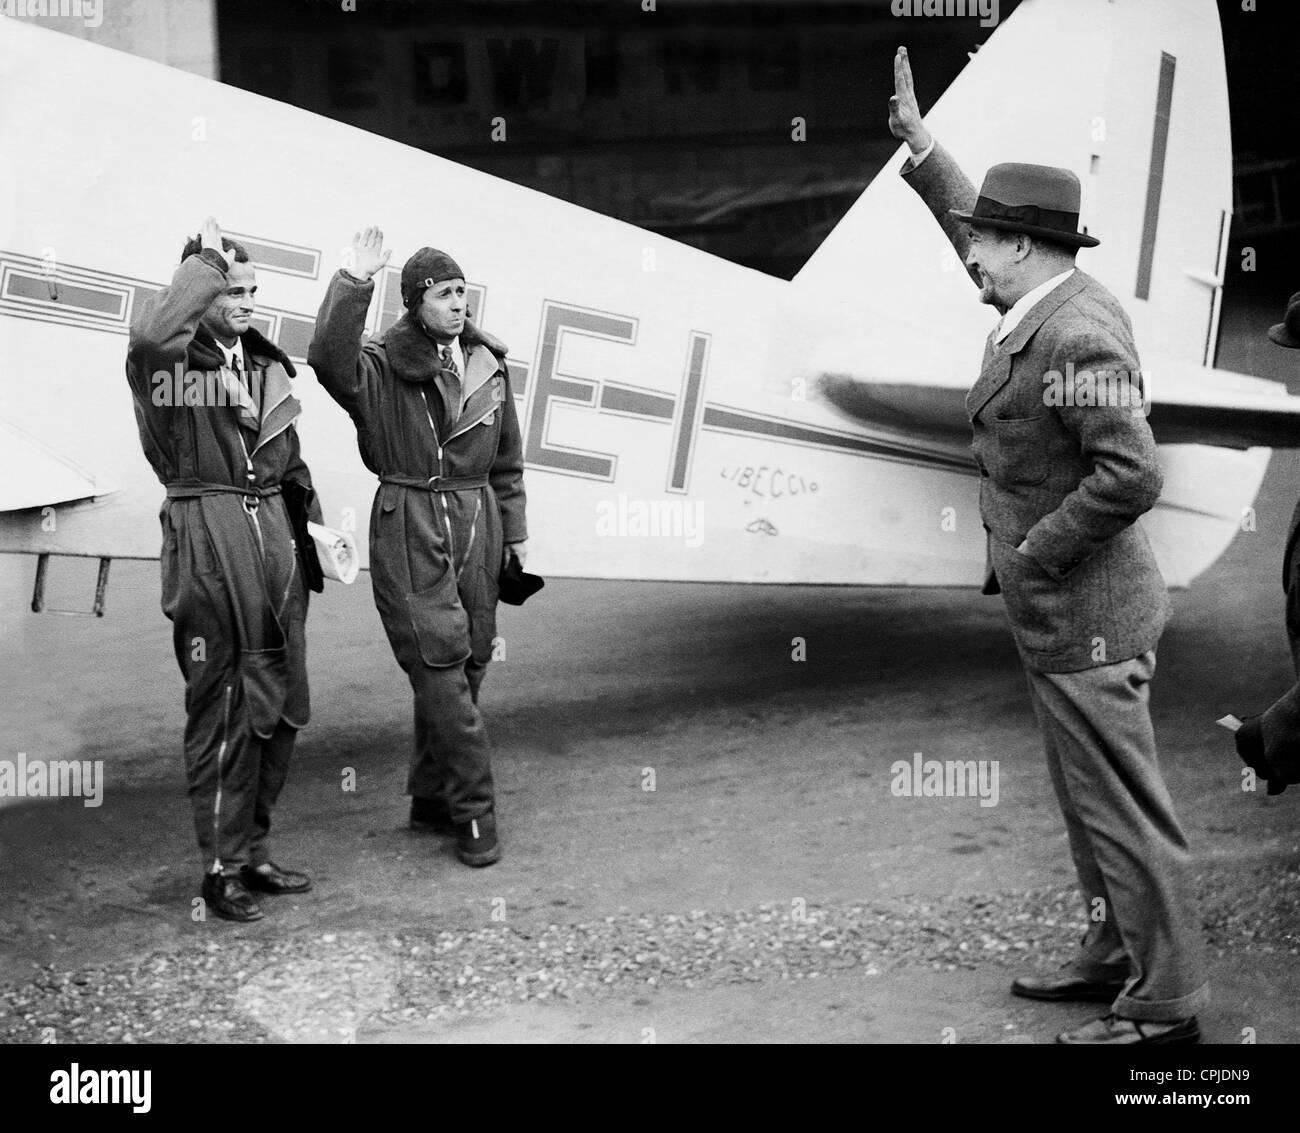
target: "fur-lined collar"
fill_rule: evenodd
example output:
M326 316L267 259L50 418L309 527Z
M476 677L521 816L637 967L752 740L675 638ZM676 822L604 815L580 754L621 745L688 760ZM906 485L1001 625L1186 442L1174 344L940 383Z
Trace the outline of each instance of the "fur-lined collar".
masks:
M394 375L408 382L432 382L441 371L440 347L408 310L387 331L371 340L385 348L389 364ZM468 352L473 346L484 345L504 364L505 346L493 337L481 331L467 319L460 337L461 345Z
M239 337L246 357L256 359L279 362L290 377L296 377L296 369L286 354L277 346L255 329L251 328ZM216 370L224 366L224 354L215 339L205 327L200 326L189 348L194 359L202 370Z

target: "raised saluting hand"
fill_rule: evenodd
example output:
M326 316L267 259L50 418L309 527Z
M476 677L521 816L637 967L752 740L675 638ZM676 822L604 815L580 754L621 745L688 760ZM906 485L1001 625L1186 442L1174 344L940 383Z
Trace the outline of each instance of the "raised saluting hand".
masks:
M898 47L894 59L895 94L889 98L889 127L893 136L906 142L913 152L920 153L930 145L932 139L930 133L923 123L915 91L906 47Z
M363 280L368 280L386 266L391 255L391 250L383 250L383 231L375 226L370 226L355 234L349 250L345 269L353 275Z

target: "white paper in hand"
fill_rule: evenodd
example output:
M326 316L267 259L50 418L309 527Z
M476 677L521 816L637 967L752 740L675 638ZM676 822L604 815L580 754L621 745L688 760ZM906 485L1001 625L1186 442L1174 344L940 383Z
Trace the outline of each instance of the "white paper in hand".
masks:
M359 558L354 538L350 534L331 529L309 521L307 527L316 545L319 560L325 577L337 580L345 584L351 584L357 576L359 569Z

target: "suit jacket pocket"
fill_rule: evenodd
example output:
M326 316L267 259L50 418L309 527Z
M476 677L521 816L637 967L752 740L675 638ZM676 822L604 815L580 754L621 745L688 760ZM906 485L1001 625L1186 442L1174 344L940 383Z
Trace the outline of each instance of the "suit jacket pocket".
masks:
M470 656L469 623L466 612L459 600L454 582L448 572L439 584L407 596L407 602L421 657L426 665L437 668L448 667L461 663Z
M1070 581L1059 583L1051 578L1034 559L995 538L989 542L994 565L1017 643L1025 651L1032 654L1056 654L1078 645L1075 623L1075 606Z
M1004 484L1035 485L1042 483L1047 477L1049 469L1045 430L1047 415L1041 414L1035 417L1006 419L994 417L988 420L990 440L987 462L993 481Z

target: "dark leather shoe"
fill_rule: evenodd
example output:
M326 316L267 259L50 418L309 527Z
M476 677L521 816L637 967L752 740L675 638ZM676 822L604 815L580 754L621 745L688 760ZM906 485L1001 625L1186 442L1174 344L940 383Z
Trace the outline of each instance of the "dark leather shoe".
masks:
M490 811L467 822L456 824L457 841L456 854L461 862L472 867L488 866L498 861L501 856L496 831L495 816Z
M1198 1043L1201 1038L1196 1017L1173 1021L1140 1021L1108 1015L1092 1021L1072 1031L1063 1032L1057 1036L1057 1043L1075 1045L1181 1045Z
M223 919L240 922L249 922L261 919L264 914L239 875L225 875L218 873L208 873L204 877L200 893L209 910Z
M311 890L312 884L310 877L304 873L283 869L272 862L267 862L258 867L245 866L241 872L241 876L248 889L275 895L304 893Z
M1113 1002L1123 989L1125 981L1113 982L1094 981L1072 974L1062 974L1050 976L1021 976L1012 981L1011 990L1014 995L1030 999L1050 1001L1066 1001Z
M442 799L432 799L412 796L409 820L409 829L443 835L451 835L457 833L446 801Z

